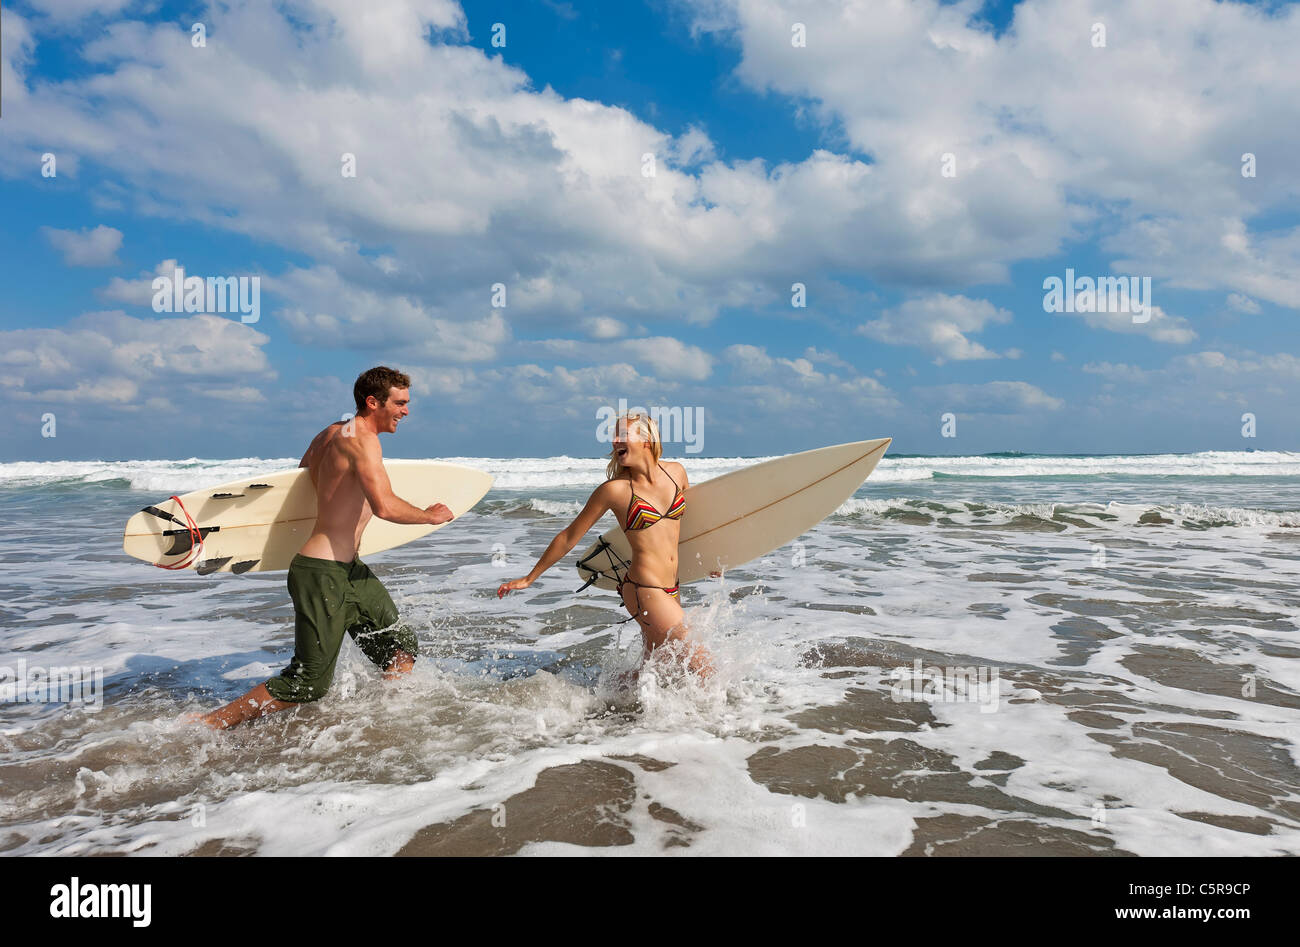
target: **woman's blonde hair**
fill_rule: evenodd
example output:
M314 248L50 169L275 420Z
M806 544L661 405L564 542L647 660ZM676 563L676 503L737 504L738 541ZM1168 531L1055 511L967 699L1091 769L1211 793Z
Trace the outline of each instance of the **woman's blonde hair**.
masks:
M657 424L653 418L642 414L630 413L615 418L612 422L610 459L606 469L607 480L617 479L624 470L617 457L617 447L613 442L619 421L626 421L629 433L635 430L643 440L647 442L651 451L653 460L657 463L662 455L662 445Z

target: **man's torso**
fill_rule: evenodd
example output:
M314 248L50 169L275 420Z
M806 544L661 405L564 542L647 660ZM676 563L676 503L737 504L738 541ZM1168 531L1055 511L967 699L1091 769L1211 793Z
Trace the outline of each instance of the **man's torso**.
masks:
M299 551L303 556L347 562L354 560L365 526L373 514L363 491L354 461L356 445L347 439L365 436L344 422L331 425L318 434L306 452L300 465L307 468L316 488L317 500L317 517L312 535Z

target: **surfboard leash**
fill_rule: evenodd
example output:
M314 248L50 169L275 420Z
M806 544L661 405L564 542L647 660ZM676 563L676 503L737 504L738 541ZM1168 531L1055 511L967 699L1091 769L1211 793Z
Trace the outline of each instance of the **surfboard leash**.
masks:
M591 576L579 589L575 590L575 594L582 592L603 576L605 570L599 570L587 564L593 559L602 553L608 553L609 568L613 571L616 582L622 578L618 573L618 568L615 564L616 561L621 562L621 557L617 557L613 549L602 536L597 541L597 547L591 554L576 563L578 569L591 574Z
M574 593L582 592L603 576L605 572L586 564L603 552L607 555L608 567L617 583L620 596L622 586L630 569L629 564L623 561L613 548L603 537L598 537L596 550L576 564L578 569L591 573L591 578ZM619 628L618 637L615 644L616 649L621 646L622 625L636 617L634 613L627 618L615 623ZM621 575L619 571L621 565L624 571Z
M169 498L176 503L185 517L184 524L174 516L156 508L150 508L150 512L163 517L174 522L188 530L191 545L188 554L180 562L171 564L153 563L156 567L172 571L181 570L187 568L195 562L201 554L205 540L203 533L178 496L174 495Z

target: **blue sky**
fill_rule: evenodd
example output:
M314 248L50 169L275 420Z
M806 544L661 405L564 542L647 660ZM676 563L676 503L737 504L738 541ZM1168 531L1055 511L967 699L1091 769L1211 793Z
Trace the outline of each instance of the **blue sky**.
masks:
M888 434L897 453L1100 452L1296 449L1300 426L1299 76L1292 65L1300 31L1296 6L1183 0L913 3L835 0L630 0L621 3L296 0L279 4L27 0L4 5L0 63L0 382L4 460L295 455L321 426L349 411L351 379L374 363L413 374L412 419L385 447L391 456L598 454L596 411L618 403L704 409L704 455L766 455ZM260 318L154 312L150 282L179 263L190 276L260 278ZM1145 322L1121 312L1044 312L1044 279L1077 276L1150 278L1152 308ZM791 306L793 284L806 286L806 307ZM341 174L343 153L356 155L356 176ZM1255 416L1256 437L1241 436L1245 413ZM493 285L505 285L506 306L493 307ZM203 23L206 45L192 44L192 24Z

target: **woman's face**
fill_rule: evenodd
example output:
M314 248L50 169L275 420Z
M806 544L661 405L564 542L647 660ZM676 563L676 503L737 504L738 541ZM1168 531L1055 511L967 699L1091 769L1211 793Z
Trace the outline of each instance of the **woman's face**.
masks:
M620 464L626 466L630 460L635 460L644 448L645 442L635 428L628 430L628 422L624 419L619 419L616 424L613 442L615 456Z

